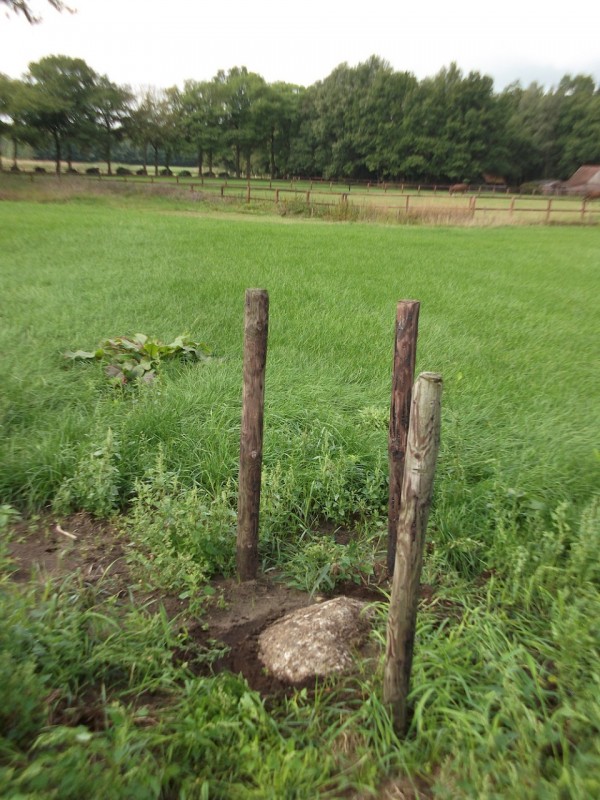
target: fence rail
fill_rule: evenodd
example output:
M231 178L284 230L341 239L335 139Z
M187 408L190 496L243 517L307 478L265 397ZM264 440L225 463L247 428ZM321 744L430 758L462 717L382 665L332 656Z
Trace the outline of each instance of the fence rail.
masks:
M571 196L549 196L523 195L496 187L480 187L452 195L447 186L435 185L427 186L402 184L363 184L312 179L286 181L227 179L199 177L115 175L61 175L63 181L95 181L131 184L151 188L160 186L183 189L207 199L234 200L240 202L273 204L292 213L315 212L343 207L349 219L358 216L386 216L402 221L409 219L437 222L471 222L483 224L502 224L523 222L543 224L562 223L600 224L600 201ZM19 173L32 181L56 179L56 174Z

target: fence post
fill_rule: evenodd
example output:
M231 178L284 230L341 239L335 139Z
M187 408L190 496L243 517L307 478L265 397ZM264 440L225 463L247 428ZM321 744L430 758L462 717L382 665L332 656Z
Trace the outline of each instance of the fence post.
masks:
M248 203L250 203L251 195L251 188L249 180L247 184L246 201Z
M388 443L389 487L387 568L389 575L393 575L396 553L396 538L406 451L416 356L420 302L412 300L405 300L397 302L394 348Z
M442 377L436 373L425 372L418 376L413 392L400 513L397 532L397 551L387 625L386 656L384 671L383 700L390 708L395 729L400 736L406 733L408 723L407 702L412 664L418 599L427 520L432 494L436 460L439 447L441 407Z
M263 289L247 289L245 296L243 387L238 500L237 541L237 568L240 581L254 580L258 566L258 532L261 480L264 404L264 394L268 328L268 291Z
M552 204L552 198L549 198L547 207L546 214L545 222L548 223L550 219L551 210Z

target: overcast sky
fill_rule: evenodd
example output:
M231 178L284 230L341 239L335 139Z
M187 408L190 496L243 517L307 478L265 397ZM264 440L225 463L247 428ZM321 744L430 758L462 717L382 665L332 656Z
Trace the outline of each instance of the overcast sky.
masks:
M45 0L31 0L31 7L45 19L33 27L23 18L8 14L0 3L0 72L19 78L30 63L52 53L84 58L91 67L120 84L128 84L134 89L150 85L161 88L182 84L185 79L210 80L218 70L244 65L270 82L280 80L307 86L327 76L341 61L353 66L374 54L388 60L395 70L413 72L419 79L432 75L454 60L463 71L477 70L493 77L497 91L518 78L524 86L535 80L550 88L566 73L590 73L600 85L600 0L417 0L302 0L298 2L268 0L66 0L78 12L57 14Z

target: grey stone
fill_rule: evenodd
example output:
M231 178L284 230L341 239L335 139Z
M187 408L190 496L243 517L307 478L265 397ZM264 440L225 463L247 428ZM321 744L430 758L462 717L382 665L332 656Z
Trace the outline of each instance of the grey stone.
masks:
M353 663L353 653L367 641L371 627L371 615L366 603L347 597L338 598L294 611L267 628L259 637L259 657L266 668L278 679L287 683L296 684L313 677L349 671Z

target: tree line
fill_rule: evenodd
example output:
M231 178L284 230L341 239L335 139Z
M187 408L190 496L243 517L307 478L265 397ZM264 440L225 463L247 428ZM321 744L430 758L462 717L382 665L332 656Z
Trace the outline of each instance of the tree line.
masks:
M398 72L376 55L356 66L340 65L326 78L308 87L281 82L270 83L242 66L219 72L209 81L186 80L182 87L148 88L137 94L93 70L84 60L53 54L29 65L28 72L19 80L0 74L0 135L12 142L14 165L22 142L32 146L37 155L53 155L57 172L74 160L105 161L111 175L114 159L141 164L144 172L178 164L193 164L199 175L214 174L216 165L234 175L304 176L432 183L481 182L484 175L495 176L513 185L535 179L567 177L583 163L600 163L600 88L589 75L565 75L557 86L547 90L535 82L525 88L517 82L496 93L492 78L474 71L464 74L454 63L420 82L411 72Z

